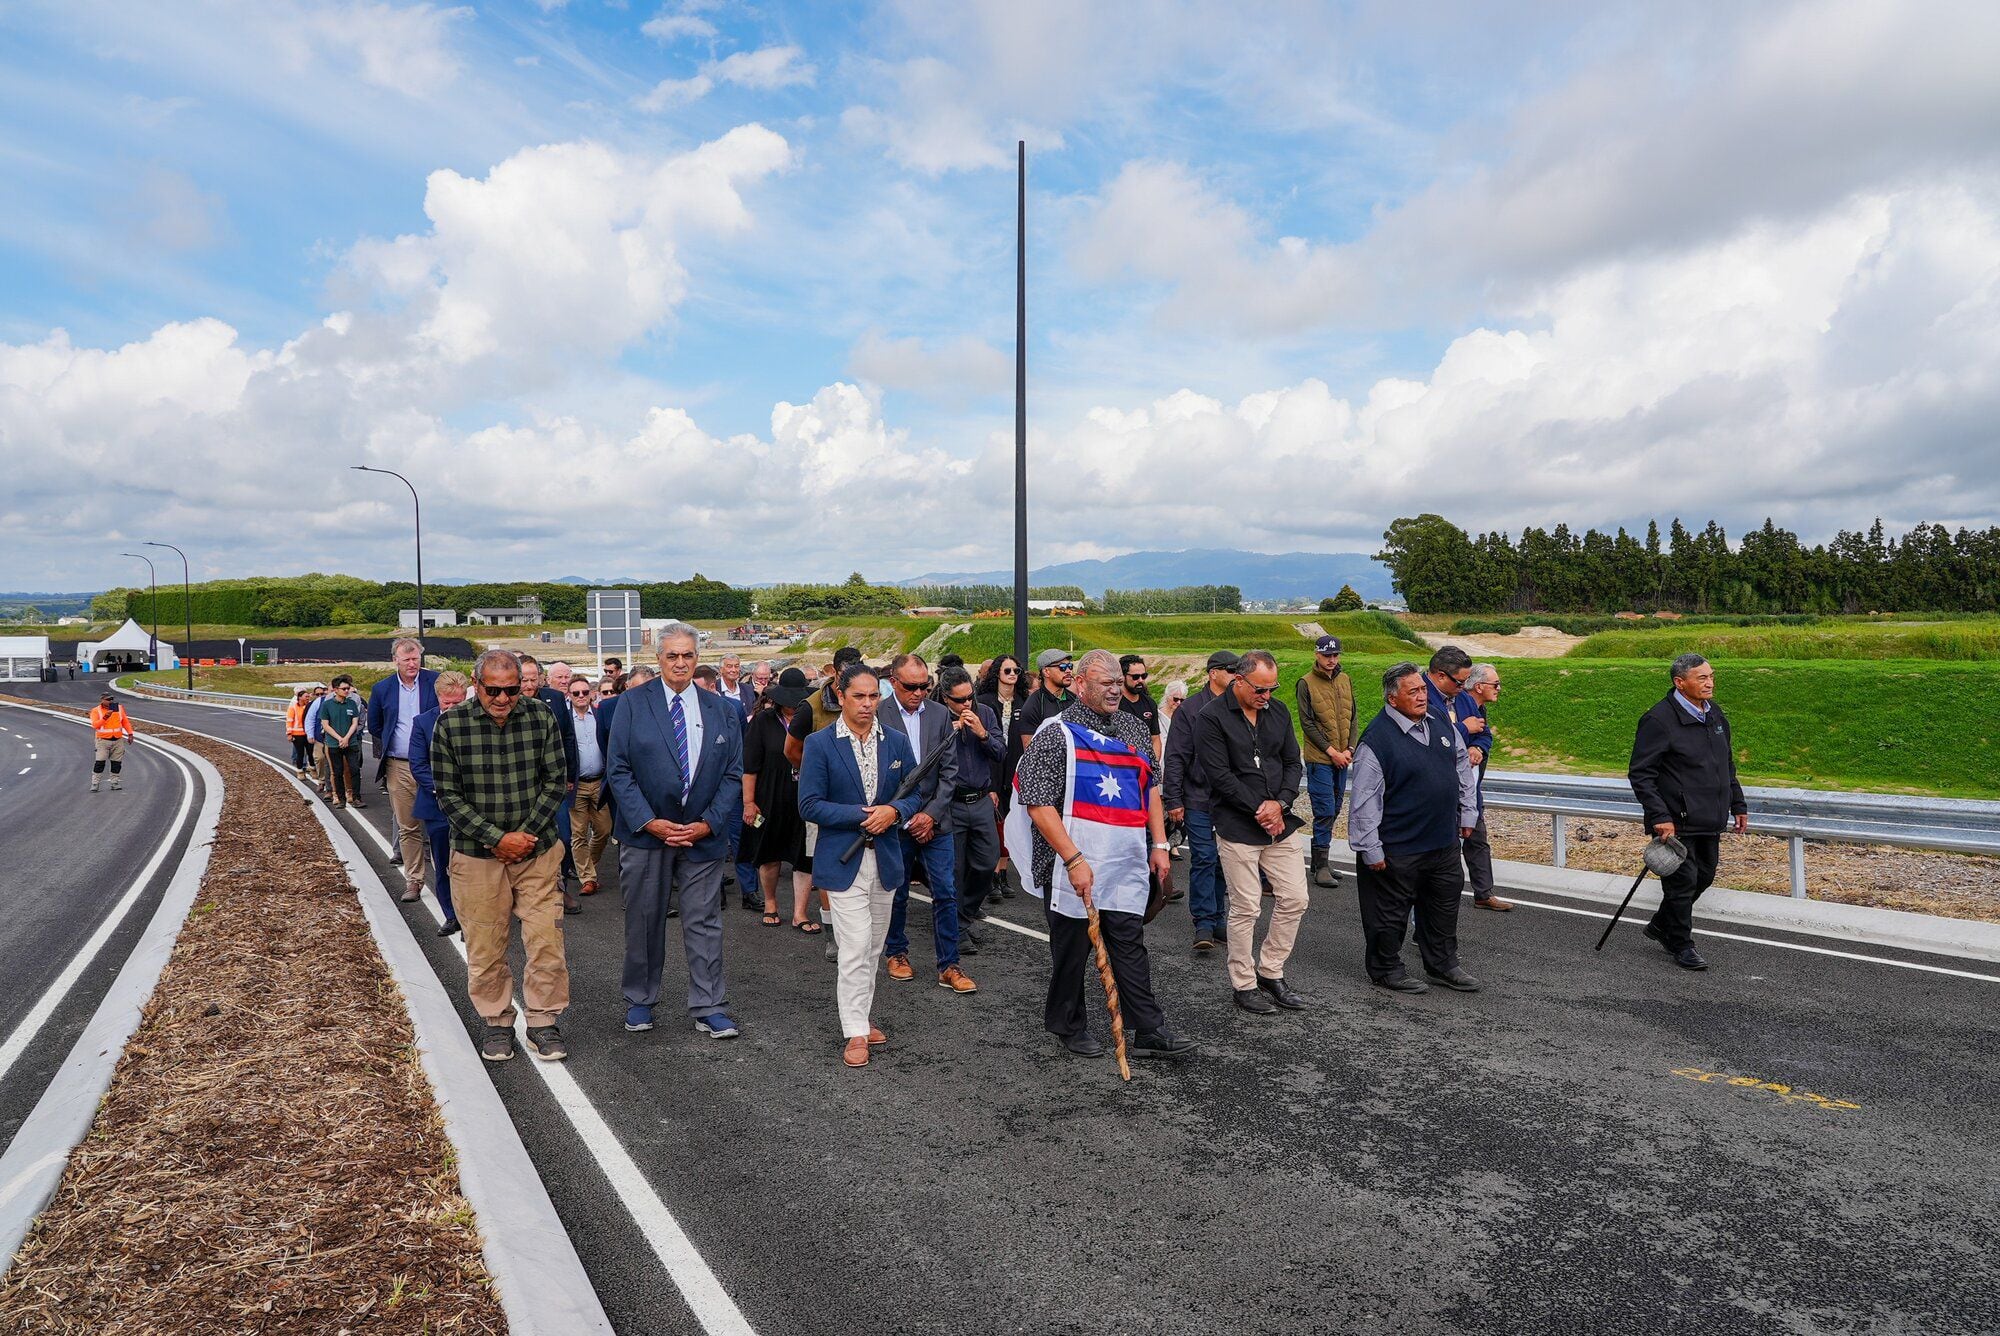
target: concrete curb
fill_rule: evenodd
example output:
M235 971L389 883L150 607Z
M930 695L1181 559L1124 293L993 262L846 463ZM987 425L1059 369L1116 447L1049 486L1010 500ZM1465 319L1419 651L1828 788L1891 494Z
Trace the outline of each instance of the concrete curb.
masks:
M1696 908L1696 932L1706 925L1721 924L1829 938L1847 945L1884 947L1990 962L2000 962L2000 924L1715 887L1704 893ZM1495 884L1504 891L1567 897L1615 908L1631 885L1631 876L1495 859ZM1626 918L1643 922L1660 900L1658 880L1649 876L1636 893ZM1346 868L1352 867L1352 853L1345 841L1335 840L1334 851Z
M346 868L382 958L401 993L416 1036L419 1058L438 1102L465 1193L479 1221L484 1256L512 1332L519 1336L613 1331L610 1322L512 1120L471 1043L446 987L435 974L350 831L283 765L226 739L212 738L272 767L305 799Z
M201 777L204 792L187 847L156 910L95 1012L0 1160L0 1276L6 1273L34 1222L56 1193L70 1153L89 1132L125 1047L137 1027L193 905L209 862L223 797L223 781L212 765L198 755L156 738L142 737L139 741L173 755ZM35 712L75 721L75 716L24 705Z

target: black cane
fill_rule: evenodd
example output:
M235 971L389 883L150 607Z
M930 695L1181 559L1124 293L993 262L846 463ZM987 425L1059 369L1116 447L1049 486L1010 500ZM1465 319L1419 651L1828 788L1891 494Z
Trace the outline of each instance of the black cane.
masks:
M940 765L946 748L956 746L955 735L945 739L932 753L905 778L899 786L891 802L900 801L914 793L924 784ZM863 833L857 835L840 857L840 862L844 864L852 861L862 851L870 837Z
M1650 869L1642 862L1641 869L1618 908L1614 913L1594 949L1600 951L1623 914ZM1712 832L1704 831L1682 832L1676 831L1676 836L1683 834L1696 836L1719 835L1729 832L1717 831Z

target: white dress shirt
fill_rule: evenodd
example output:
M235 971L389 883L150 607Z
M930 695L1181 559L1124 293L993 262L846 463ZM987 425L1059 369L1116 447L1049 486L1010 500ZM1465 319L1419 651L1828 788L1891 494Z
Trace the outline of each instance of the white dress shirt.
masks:
M892 702L900 714L904 725L903 730L913 751L916 763L921 766L924 756L924 750L921 735L921 724L923 708L921 701L915 711L904 710L899 697Z

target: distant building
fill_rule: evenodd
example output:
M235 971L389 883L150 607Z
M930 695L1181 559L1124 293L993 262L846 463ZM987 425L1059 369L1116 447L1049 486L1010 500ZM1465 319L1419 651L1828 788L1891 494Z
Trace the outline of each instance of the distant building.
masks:
M459 624L458 613L452 608L424 608L423 613L423 624L425 629L435 629L441 627L454 627ZM399 614L399 627L403 629L417 629L417 609L400 609Z
M56 624L60 626L67 626L86 625L90 624L91 618L84 616L71 615L59 617Z
M505 626L528 625L538 625L544 620L539 600L531 596L523 599L520 605L512 608L475 608L469 611L466 620L468 624Z
M1028 599L1027 605L1030 612L1052 612L1063 609L1082 610L1085 604L1079 600Z

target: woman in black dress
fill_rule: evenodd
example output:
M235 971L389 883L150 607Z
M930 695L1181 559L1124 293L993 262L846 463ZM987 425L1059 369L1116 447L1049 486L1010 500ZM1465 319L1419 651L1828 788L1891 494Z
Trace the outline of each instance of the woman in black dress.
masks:
M760 698L746 726L743 747L744 820L749 830L740 855L742 861L757 866L764 907L763 924L779 927L784 920L778 906L777 886L782 863L793 867L792 926L806 935L822 932L821 925L807 916L807 901L811 888L810 859L806 852L806 826L799 813L796 774L783 754L787 727L796 709L810 696L811 688L801 670L788 667Z
M1014 713L1025 700L1028 693L1022 686L1020 662L1010 653L1003 653L990 661L978 680L975 701L991 709L1000 722L1003 734L1008 740L1007 753L997 781L999 796L996 819L1002 824L1004 842L1004 822L1011 805L1014 773L1021 757L1021 745L1013 727ZM990 898L1003 901L1013 894L1006 872L1008 867L1007 851L1003 842Z

